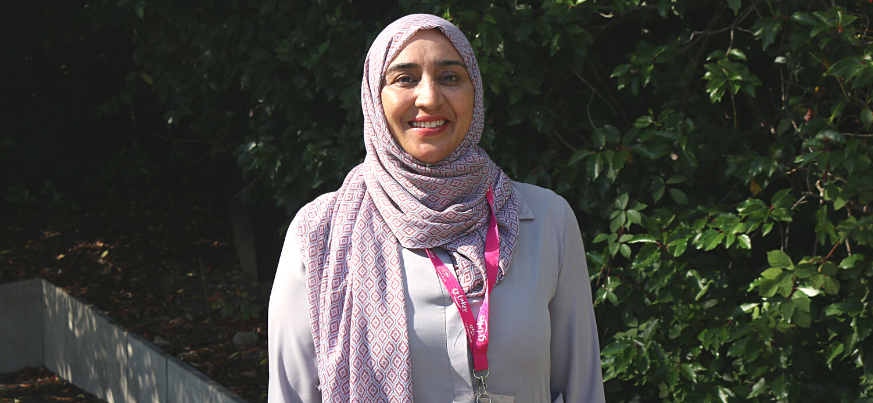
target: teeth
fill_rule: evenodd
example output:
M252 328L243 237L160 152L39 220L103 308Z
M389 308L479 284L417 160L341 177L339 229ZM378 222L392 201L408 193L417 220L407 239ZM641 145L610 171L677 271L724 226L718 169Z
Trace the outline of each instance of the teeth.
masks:
M437 121L423 122L414 122L416 121L410 122L412 126L418 128L435 128L444 125L446 121L444 120L435 120Z

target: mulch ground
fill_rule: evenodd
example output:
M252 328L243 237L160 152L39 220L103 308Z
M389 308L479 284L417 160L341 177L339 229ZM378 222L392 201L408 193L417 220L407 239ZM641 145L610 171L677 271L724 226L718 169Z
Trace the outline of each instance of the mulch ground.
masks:
M86 392L53 373L44 367L27 367L15 372L0 375L0 402L31 403L55 403L59 402L82 403L105 403L92 394Z
M69 294L95 305L128 330L144 337L197 369L249 402L266 402L268 376L266 335L267 327L267 308L271 283L256 283L240 269L226 212L226 199L204 191L170 192L151 189L81 206L78 211L61 210L33 207L26 211L0 211L0 284L41 277L66 290ZM231 339L238 332L255 332L258 336L257 344L235 346ZM13 380L22 389L38 390L42 377L27 376ZM50 401L51 391L36 399L20 401Z

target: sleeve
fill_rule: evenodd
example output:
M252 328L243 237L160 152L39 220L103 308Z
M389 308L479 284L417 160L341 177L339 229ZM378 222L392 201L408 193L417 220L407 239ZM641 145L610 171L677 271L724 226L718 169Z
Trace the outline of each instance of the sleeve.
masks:
M600 354L597 329L593 310L592 297L585 254L577 221L569 205L564 201L566 224L564 230L559 273L555 294L549 304L551 327L551 368L550 385L553 400L561 395L566 403L605 403L600 361Z
M306 268L303 262L295 232L296 219L287 233L270 297L268 320L269 374L268 403L321 403L321 395L318 389L318 376L316 355L311 333L306 284Z

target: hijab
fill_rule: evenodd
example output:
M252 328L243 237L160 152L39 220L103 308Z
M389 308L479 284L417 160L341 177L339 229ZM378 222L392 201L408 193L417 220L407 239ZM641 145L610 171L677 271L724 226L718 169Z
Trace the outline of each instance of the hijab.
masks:
M506 274L516 242L518 229L518 201L509 179L478 145L482 133L484 117L482 80L472 48L463 33L448 21L432 15L416 14L400 18L385 28L374 41L366 58L361 90L366 158L348 174L339 190L319 197L299 211L296 231L306 267L310 323L317 358L320 387L324 402L412 402L411 368L400 249L444 248L450 254L459 282L469 298L484 295L485 273L484 247L490 211L485 195L489 188L493 189L500 240L498 284ZM389 64L417 31L438 28L455 47L466 66L474 88L473 124L461 143L445 160L428 165L406 153L391 135L381 101L382 82Z

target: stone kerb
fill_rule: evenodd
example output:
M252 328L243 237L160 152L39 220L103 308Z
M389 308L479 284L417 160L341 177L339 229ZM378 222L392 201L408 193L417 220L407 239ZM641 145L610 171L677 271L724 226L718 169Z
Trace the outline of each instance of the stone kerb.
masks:
M169 355L148 341L113 324L111 318L42 279L34 279L0 286L0 373L15 371L24 367L41 365L77 386L108 402L240 403L245 401L189 365Z

